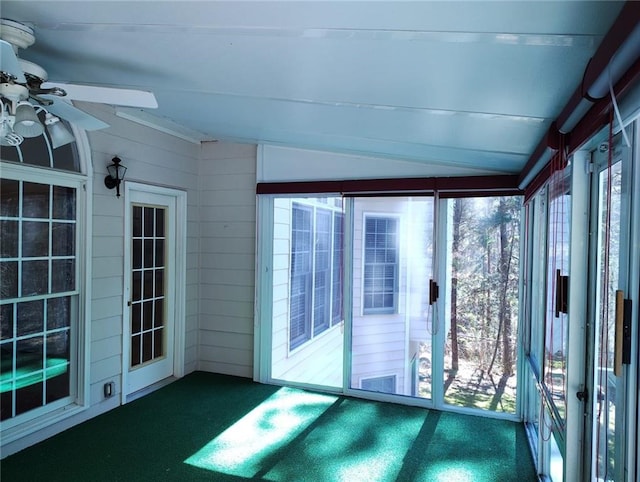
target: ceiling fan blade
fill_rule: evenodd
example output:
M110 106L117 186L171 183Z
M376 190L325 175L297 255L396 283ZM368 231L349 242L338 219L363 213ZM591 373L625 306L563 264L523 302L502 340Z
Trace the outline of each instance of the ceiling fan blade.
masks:
M91 102L123 106L146 108L157 108L158 106L156 98L152 92L140 90L76 84L55 82L46 82L41 85L43 89L58 87L64 89L67 93L66 99Z
M15 77L18 83L26 83L26 79L12 46L7 42L3 40L0 40L0 71Z
M60 99L59 97L51 95L40 95L41 98L52 101L53 103L45 107L48 112L77 126L88 131L97 130L109 127L109 125L85 112Z

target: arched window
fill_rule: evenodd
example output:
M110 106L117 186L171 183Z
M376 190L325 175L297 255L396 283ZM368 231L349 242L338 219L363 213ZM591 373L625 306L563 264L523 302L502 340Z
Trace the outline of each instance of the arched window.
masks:
M0 191L0 418L3 424L3 433L28 420L44 416L55 410L79 401L79 387L78 368L84 352L81 347L83 296L84 255L83 251L86 213L85 177L76 142L53 149L47 132L41 136L26 139L18 146L1 146Z
M20 144L16 146L6 145L2 144L1 151L1 157L2 161L7 161L59 170L75 172L81 172L81 166L80 157L77 151L77 146L75 142L69 143L54 149L48 132L46 129L42 135L26 139ZM70 132L71 128L65 120L59 120ZM44 124L45 119L43 111L39 115L40 120Z

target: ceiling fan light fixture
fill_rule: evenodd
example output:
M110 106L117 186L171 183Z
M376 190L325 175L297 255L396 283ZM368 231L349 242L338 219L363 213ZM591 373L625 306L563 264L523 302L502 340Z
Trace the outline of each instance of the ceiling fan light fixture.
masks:
M21 144L23 140L23 137L15 133L12 128L8 120L2 119L2 122L0 124L0 146L16 146Z
M2 111L0 117L0 146L16 146L21 144L24 139L13 131L13 122L14 118L8 114L7 109L6 111L3 103L2 105Z
M20 102L16 107L14 124L13 129L15 133L25 138L29 138L36 137L43 134L44 130L44 127L40 121L34 108L29 102Z
M8 131L5 136L5 131L3 126L0 135L0 146L18 146L23 142L24 138L12 131Z
M73 134L61 123L59 118L49 113L46 113L45 118L45 123L53 148L57 148L75 141Z

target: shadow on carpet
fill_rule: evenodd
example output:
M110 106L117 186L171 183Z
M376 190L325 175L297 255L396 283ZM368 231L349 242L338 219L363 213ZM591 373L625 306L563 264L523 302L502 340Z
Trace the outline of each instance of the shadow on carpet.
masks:
M522 424L300 390L259 384L243 378L195 372L153 393L72 428L43 442L2 460L0 468L2 481L151 481L166 480L197 481L204 480L227 481L254 479L276 481L387 481L524 482L537 480Z

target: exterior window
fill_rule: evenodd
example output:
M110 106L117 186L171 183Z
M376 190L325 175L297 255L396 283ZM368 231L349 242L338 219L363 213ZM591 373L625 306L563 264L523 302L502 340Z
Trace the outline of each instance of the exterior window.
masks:
M72 329L76 322L79 296L77 278L77 188L23 180L2 178L0 188L0 230L1 234L0 253L0 344L1 362L0 385L0 418L4 421L38 408L71 397L71 357Z
M390 376L386 376L373 378L363 379L361 381L361 388L364 390L387 393L396 393L396 375L392 375Z
M292 206L291 246L290 305L290 349L294 349L342 320L342 279L341 272L343 225L343 215L330 208L295 202ZM327 199L319 199L318 202L327 205Z
M53 149L50 137L48 132L45 128L43 135L25 139L20 145L14 146L2 146L2 161L6 161L39 167L50 168L63 171L80 172L80 159L77 150L77 146L75 142L70 143ZM40 111L38 115L42 124L45 125L45 111ZM61 121L70 132L72 127L65 121L61 119Z
M331 287L330 283L331 277L330 251L331 247L331 225L332 217L330 211L323 209L316 209L315 237L314 250L314 259L315 263L314 270L314 336L326 330L330 324L330 303Z
M398 284L398 219L387 217L376 217L370 216L365 218L364 265L364 297L363 314L391 314L396 312L396 295Z
M311 312L312 235L312 207L294 204L292 214L291 284L290 309L290 348L295 348L310 338Z
M332 325L340 323L343 319L343 269L342 271L343 255L344 227L344 214L336 212L333 216L334 218L334 229L333 236L334 240L333 249L333 256L332 275L333 279L332 290L332 297L333 301L332 310Z
M18 146L3 146L1 150L0 185L0 417L3 437L11 438L22 424L78 401L79 388L78 369L84 353L79 337L80 312L84 307L81 297L82 282L79 275L83 261L82 246L79 242L82 224L84 197L82 186L86 179L82 174L79 153L75 142L53 149L47 130L44 135L26 139ZM44 112L39 112L40 118L44 121Z

